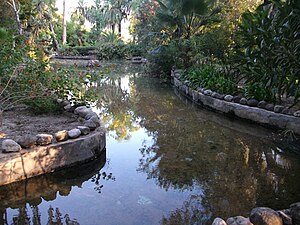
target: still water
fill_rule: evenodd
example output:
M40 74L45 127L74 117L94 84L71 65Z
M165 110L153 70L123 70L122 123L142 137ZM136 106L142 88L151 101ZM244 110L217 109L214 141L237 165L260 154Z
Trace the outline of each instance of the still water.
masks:
M170 85L161 83L158 79L145 76L141 65L133 66L125 62L113 65L111 74L103 78L97 89L98 100L94 108L101 116L107 127L107 148L101 158L85 165L0 188L0 224L58 224L105 225L210 224L216 216L226 219L230 216L241 215L247 216L250 210L256 206L267 206L276 209L287 208L291 203L300 201L300 158L293 153L278 147L279 138L269 130L196 107L190 102L176 93Z

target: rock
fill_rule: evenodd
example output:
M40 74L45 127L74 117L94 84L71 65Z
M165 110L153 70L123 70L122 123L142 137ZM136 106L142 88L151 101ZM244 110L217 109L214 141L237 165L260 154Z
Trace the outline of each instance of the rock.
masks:
M5 139L4 141L3 139L2 146L2 151L8 153L17 152L21 150L21 146L18 143L11 139Z
M79 129L81 132L81 134L86 135L90 133L90 128L85 126L78 126L77 129Z
M270 103L266 105L265 108L265 109L269 111L273 111L274 109L274 104Z
M86 121L93 121L96 125L98 128L100 125L100 118L99 120L98 116L94 116L92 117L88 120Z
M258 105L258 100L254 99L250 99L247 101L247 105L253 107L259 106Z
M228 218L226 222L227 224L228 225L254 225L250 222L249 218L246 218L242 216L235 216L237 217L232 217Z
M282 111L281 113L289 115L290 113L290 111L288 107L285 107Z
M259 101L257 106L260 108L265 108L268 103L267 102L263 100L264 101Z
M206 90L204 88L200 87L199 86L196 90L201 93L202 93Z
M296 202L298 203L291 204L290 207L290 211L292 219L293 225L300 225L300 202Z
M281 113L283 111L284 107L285 106L279 105L275 105L274 110L275 113Z
M224 95L216 92L213 92L211 96L218 99L223 99L224 97Z
M245 105L247 105L247 99L245 98L241 98L240 103L240 104Z
M296 117L300 117L300 110L299 110L295 112L292 114Z
M283 225L283 222L281 218L277 212L270 208L264 207L259 207L252 209L252 210L250 214L250 222L256 225Z
M67 130L63 130L61 131L56 132L54 136L55 136L56 140L59 142L68 140L69 135L68 137L68 132Z
M224 100L228 102L231 102L233 100L233 96L231 95L225 95Z
M206 95L211 96L212 95L212 91L210 90L205 90L203 93Z
M78 138L81 134L81 132L78 128L74 128L76 129L73 129L69 131L68 132L68 136L73 139Z
M98 117L98 114L92 111L90 112L85 116L85 120L89 120L90 118L95 116Z
M232 100L232 102L236 103L240 103L240 100L243 98L239 96L234 96Z
M52 143L53 137L52 135L48 134L40 134L36 135L37 140L36 138L36 141L37 145L41 145L42 146L47 145Z
M75 107L74 114L76 114L84 118L85 118L86 115L92 112L93 111L85 106L80 106L76 108Z
M227 225L225 221L223 219L216 217L218 218L215 218L212 224L213 225Z
M290 214L290 210L281 210L277 211L282 219L283 220L283 224L286 225L292 225L292 219Z
M36 136L27 134L27 135L19 137L16 141L22 148L33 148L36 144L36 140L37 140Z
M92 120L87 120L84 124L83 126L85 126L89 128L91 129L89 130L94 130L98 127L97 126Z
M64 108L66 111L70 112L72 108L71 104L68 104L64 106Z

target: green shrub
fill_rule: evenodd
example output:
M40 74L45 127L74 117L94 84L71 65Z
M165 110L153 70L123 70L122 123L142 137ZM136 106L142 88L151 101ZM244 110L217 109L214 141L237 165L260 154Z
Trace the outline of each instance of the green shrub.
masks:
M214 91L221 93L230 94L235 94L237 91L237 86L235 81L232 77L228 76L226 76L215 67L211 65L202 65L204 66L191 68L184 74L184 79L188 80L192 83L194 87L201 87L213 90Z
M98 59L102 60L117 59L121 59L126 57L126 45L122 42L115 43L111 43L107 42L109 43L103 43L98 45L97 50L97 55Z
M273 102L274 100L273 96L271 91L265 88L264 89L264 85L259 83L254 83L252 84L246 84L242 89L243 96L247 98L253 98L259 100L264 100L269 102Z
M297 0L283 1L277 1L273 0L267 5L260 5L254 13L249 12L244 14L238 31L240 48L238 53L240 69L245 76L247 83L253 85L257 84L262 85L262 89L268 89L276 99L280 102L282 95L293 96L297 100L300 96L300 81L299 83L300 74L300 7Z
M62 111L63 109L62 107L58 105L54 98L50 96L51 97L40 97L34 98L25 102L35 114L56 113L58 113Z

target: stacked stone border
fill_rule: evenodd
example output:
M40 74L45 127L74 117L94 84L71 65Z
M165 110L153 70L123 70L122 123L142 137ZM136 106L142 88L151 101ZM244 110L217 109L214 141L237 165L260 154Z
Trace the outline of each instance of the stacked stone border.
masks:
M273 128L277 128L285 130L290 130L296 134L300 135L300 110L292 112L280 105L269 104L263 101L259 102L254 99L247 100L247 99L229 95L222 94L200 87L196 90L191 87L189 81L182 81L180 80L182 72L181 70L175 70L171 72L172 82L179 92L189 97L192 101L198 105L220 112L231 115Z
M48 134L37 134L36 136L24 137L20 137L18 141L15 141L11 139L4 139L2 142L2 152L6 154L0 154L0 186L19 181L43 174L50 173L60 169L70 167L90 161L98 157L105 151L106 143L106 136L105 129L101 123L98 115L89 108L85 106L74 107L67 101L57 100L65 110L73 113L84 119L82 125L66 130L57 131L54 135Z
M300 223L300 202L290 204L290 208L276 211L270 208L266 207L259 207L252 209L248 218L242 216L238 216L227 218L226 222L221 218L218 217L214 219L212 225L299 225Z

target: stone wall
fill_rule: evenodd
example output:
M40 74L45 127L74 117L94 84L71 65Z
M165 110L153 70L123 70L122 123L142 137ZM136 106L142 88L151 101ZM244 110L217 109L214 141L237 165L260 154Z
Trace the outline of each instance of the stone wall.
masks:
M50 134L38 134L34 137L29 139L25 137L23 140L21 137L18 143L10 139L6 139L2 141L2 152L6 154L0 154L0 186L3 185L33 177L39 175L53 172L57 170L86 162L97 158L106 147L106 140L105 129L101 124L98 115L88 108L83 106L73 109L74 113L83 118L83 125L78 127L56 132L54 136ZM65 109L71 110L71 107L65 105Z
M172 81L175 87L183 94L190 98L195 104L227 114L233 115L243 119L249 120L259 124L266 125L275 128L290 130L296 134L300 135L300 110L292 113L287 110L281 106L275 106L270 104L268 109L265 108L269 105L264 103L264 108L259 106L259 102L251 101L241 98L239 98L237 102L235 96L221 94L202 88L197 88L197 90L190 87L188 82L184 82L180 80L181 72L179 71L172 71Z

